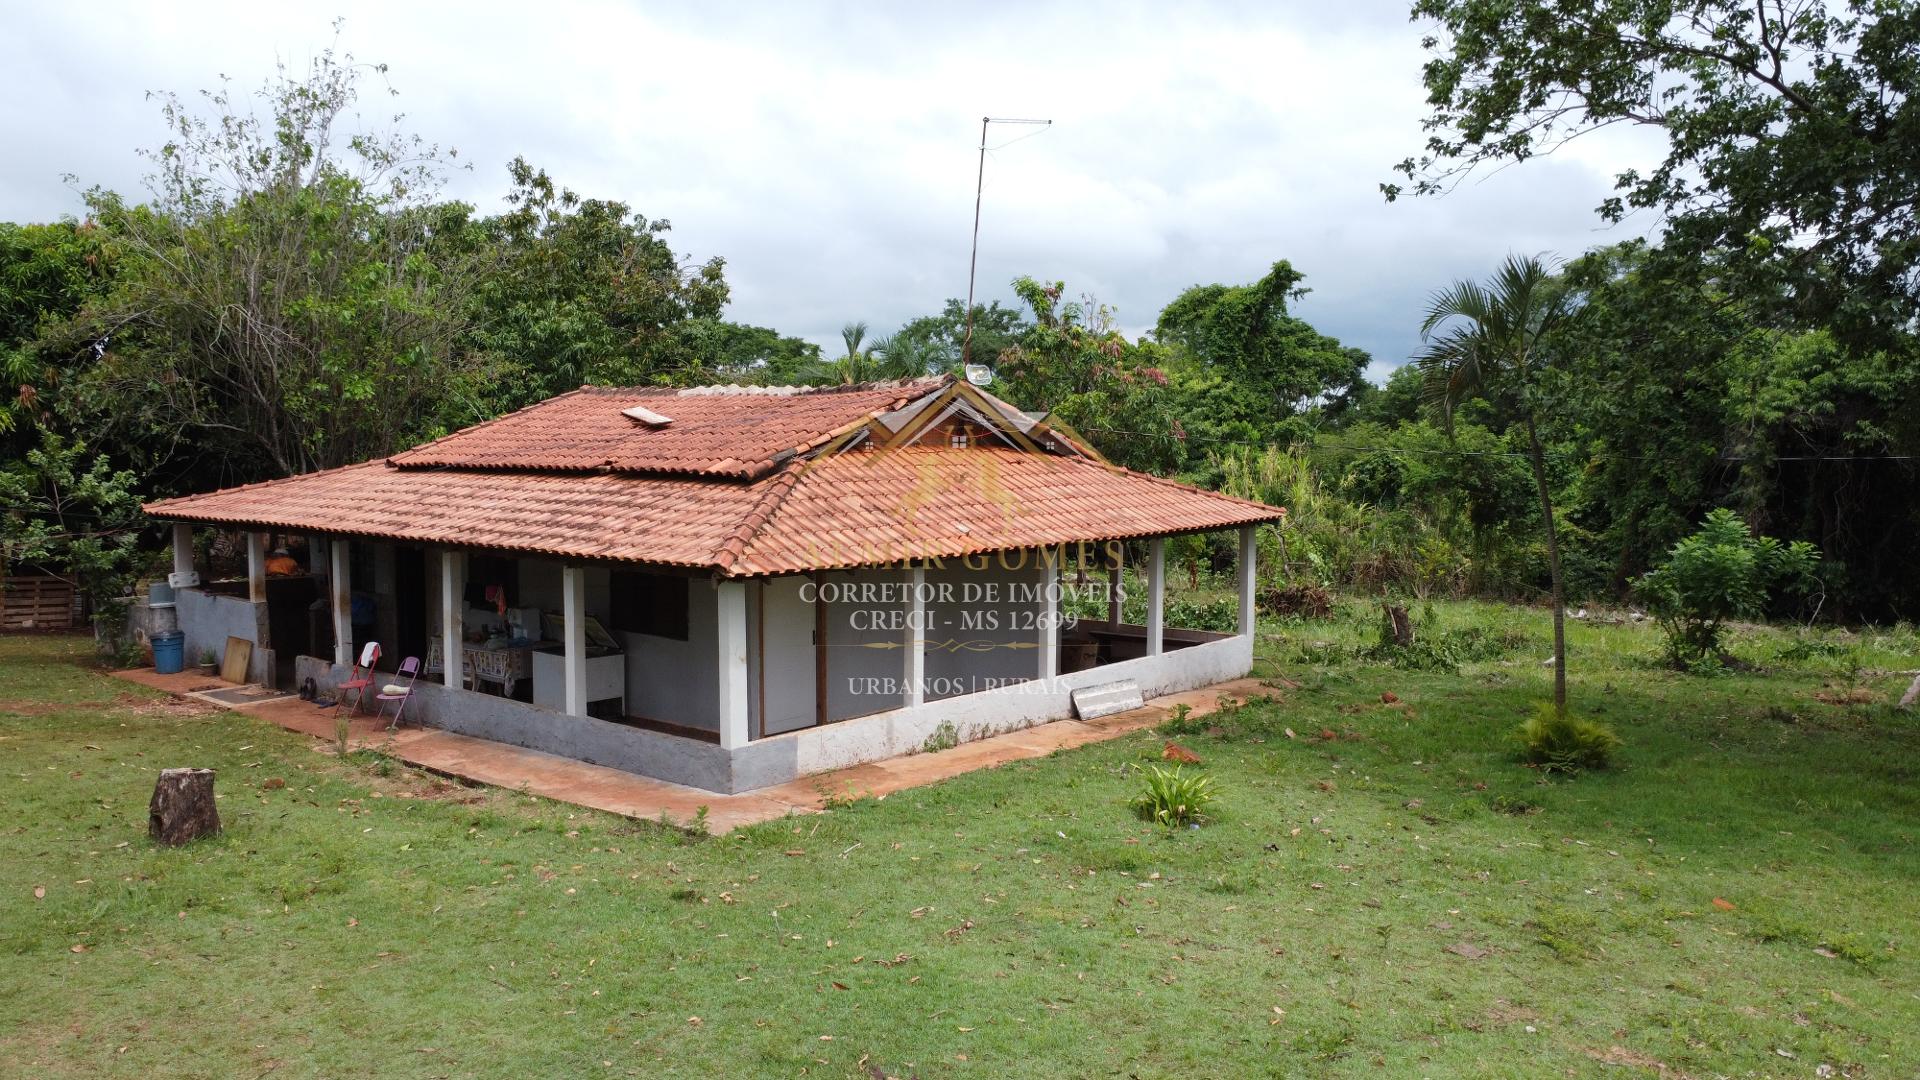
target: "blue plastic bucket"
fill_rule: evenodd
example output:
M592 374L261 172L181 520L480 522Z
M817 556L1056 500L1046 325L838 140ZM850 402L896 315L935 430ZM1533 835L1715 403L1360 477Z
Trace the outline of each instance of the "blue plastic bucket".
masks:
M184 666L184 634L177 632L152 636L151 641L156 672L162 674L171 674L180 673Z

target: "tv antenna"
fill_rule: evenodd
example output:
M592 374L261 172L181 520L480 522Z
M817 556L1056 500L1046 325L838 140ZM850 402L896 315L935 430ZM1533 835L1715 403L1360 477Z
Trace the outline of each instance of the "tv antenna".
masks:
M962 351L962 363L970 381L978 383L986 380L977 378L971 360L971 343L974 321L974 304L980 219L983 190L985 156L989 149L987 142L989 128L991 124L1051 126L1051 119L1032 119L983 117L976 183L976 202L972 236L965 330ZM981 374L990 380L990 373L983 369Z

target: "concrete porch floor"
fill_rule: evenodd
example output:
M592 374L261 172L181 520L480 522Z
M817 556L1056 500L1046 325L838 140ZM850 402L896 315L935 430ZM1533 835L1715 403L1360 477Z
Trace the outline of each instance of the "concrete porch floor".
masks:
M1219 710L1223 699L1235 702L1279 693L1259 680L1244 678L1149 700L1143 707L1090 721L1063 720L963 744L942 752L913 754L808 776L775 786L733 795L705 791L537 751L427 728L404 727L390 733L371 715L353 718L349 736L353 748L378 750L428 771L626 816L690 826L706 807L706 829L718 835L740 826L822 809L831 798L882 797L973 771L1119 737L1158 725L1182 704L1197 718ZM334 710L319 708L296 697L227 707L332 743L335 739ZM118 678L184 697L203 690L232 685L200 674L160 675L149 668L113 672Z

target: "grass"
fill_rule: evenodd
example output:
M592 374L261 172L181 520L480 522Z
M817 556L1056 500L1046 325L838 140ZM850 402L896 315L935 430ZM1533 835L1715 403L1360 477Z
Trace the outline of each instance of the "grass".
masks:
M1263 624L1260 669L1301 683L1280 702L1199 720L1179 736L1220 788L1203 830L1169 830L1138 820L1128 805L1165 738L1151 732L710 840L498 790L452 787L373 758L336 759L313 742L231 714L167 702L98 675L76 637L0 638L0 1074L47 1076L630 1076L1398 1076L1685 1075L1909 1077L1920 1062L1920 983L1912 953L1920 915L1920 720L1889 708L1920 653L1912 631L1802 635L1743 627L1732 648L1762 671L1700 678L1661 669L1657 636L1646 626L1573 624L1574 706L1625 738L1613 770L1563 779L1518 765L1511 733L1546 691L1544 615L1479 604L1438 604L1423 633L1481 627L1505 652L1442 670L1361 655L1378 634L1372 606L1350 602L1333 622ZM145 802L157 770L169 764L216 767L226 833L180 850L156 850L144 837Z

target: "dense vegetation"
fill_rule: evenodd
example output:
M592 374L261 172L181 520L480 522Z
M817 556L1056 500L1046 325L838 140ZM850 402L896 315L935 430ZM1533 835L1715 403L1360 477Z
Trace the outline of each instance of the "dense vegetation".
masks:
M1916 346L1914 79L1920 24L1913 5L1695 3L1420 0L1431 35L1429 145L1387 194L1440 193L1461 169L1525 159L1606 122L1639 122L1667 132L1673 156L1652 176L1627 175L1603 215L1656 207L1673 223L1659 237L1541 261L1554 325L1529 344L1526 378L1487 378L1472 397L1410 364L1376 387L1361 375L1370 360L1292 313L1311 272L1279 257L1257 282L1200 284L1168 300L1147 336L1127 339L1109 305L1033 277L1012 283L1018 305L976 308L974 356L994 362L998 391L1025 406L1045 406L1119 463L1267 499L1293 511L1272 563L1303 582L1373 592L1545 599L1558 576L1570 601L1622 598L1716 507L1780 542L1807 541L1822 555L1814 587L1770 598L1764 613L1886 620L1920 616L1920 568L1908 551L1920 522L1920 346ZM850 321L841 356L775 330L729 322L723 262L688 265L669 245L669 222L571 191L525 160L509 164L505 212L488 214L438 194L457 157L399 129L342 130L370 70L325 52L308 73L283 73L252 101L210 94L202 111L162 96L167 133L143 201L93 189L84 220L0 226L0 453L7 561L77 573L99 592L117 589L137 549L112 539L139 525L124 510L130 499L268 478L374 456L587 382L676 384L720 380L836 383L954 370L968 312L956 300L887 334ZM1196 568L1222 553L1192 545L1178 554ZM78 494L60 477L96 478Z

